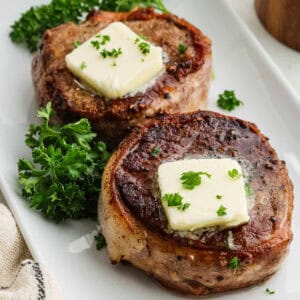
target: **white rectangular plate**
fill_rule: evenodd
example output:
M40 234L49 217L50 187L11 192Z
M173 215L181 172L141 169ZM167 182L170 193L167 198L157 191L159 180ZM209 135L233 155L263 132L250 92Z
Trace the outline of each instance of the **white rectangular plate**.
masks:
M176 299L184 297L161 288L156 282L139 271L127 266L111 266L106 251L97 252L93 243L93 236L96 224L90 221L67 222L59 225L48 222L37 213L29 208L20 195L17 179L16 161L21 157L29 158L29 152L24 143L24 136L29 124L35 121L34 116L37 108L32 86L30 73L32 56L24 49L11 43L8 36L10 25L31 5L41 4L41 1L25 1L12 0L0 2L0 6L2 13L0 35L0 54L1 59L0 84L0 168L1 188L35 259L46 265L60 283L64 299L138 299ZM210 109L218 111L216 104L217 95L225 89L234 89L238 97L244 101L244 107L238 109L232 114L256 123L263 133L270 137L271 144L276 148L280 157L286 161L296 191L293 227L295 235L289 255L279 272L266 283L251 288L210 297L225 300L253 300L266 299L265 288L275 289L276 294L269 296L273 299L300 300L300 227L298 190L300 185L300 132L299 128L300 100L266 54L260 45L239 19L222 0L170 0L165 2L171 11L185 18L203 30L213 41L214 64L216 79L212 84L210 96Z

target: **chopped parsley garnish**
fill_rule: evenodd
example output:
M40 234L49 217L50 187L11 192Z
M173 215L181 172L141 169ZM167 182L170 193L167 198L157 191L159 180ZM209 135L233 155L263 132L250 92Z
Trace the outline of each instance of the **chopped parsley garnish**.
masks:
M240 260L239 261L238 257L234 257L230 260L229 265L229 269L234 270L235 270L241 267Z
M165 13L169 13L167 9L164 5L162 0L102 0L101 3L100 9L110 11L116 11L120 12L125 11L129 11L139 6L142 7L147 7L151 6L155 8L155 9Z
M106 241L102 233L100 233L94 237L95 239L97 251L98 249L99 251L106 246Z
M100 48L100 42L97 40L93 40L90 42L93 47L97 50L101 49Z
M216 199L219 200L220 200L224 197L221 195L216 195Z
M146 42L140 42L138 45L138 46L140 50L143 55L146 55L150 53L150 44Z
M109 41L110 43L110 39L111 40L109 35L103 35L102 38L101 45L104 45L108 43Z
M22 194L28 201L31 207L37 209L47 218L59 222L68 219L76 219L88 217L96 217L98 197L99 197L101 175L109 156L104 143L95 140L96 134L92 132L90 124L87 119L82 119L75 123L69 123L65 125L50 125L49 121L54 112L49 101L46 107L39 110L36 116L44 122L38 125L31 125L29 131L26 135L26 145L32 150L32 161L20 159L18 163L19 181L22 187Z
M163 12L168 12L168 11L161 0L74 0L70 1L62 0L52 0L49 4L32 7L22 14L21 16L11 27L10 37L12 41L19 44L23 44L32 52L37 50L42 36L45 30L59 25L68 22L80 23L84 14L96 9L119 12L120 11L129 11L138 6L145 7L151 6Z
M185 203L181 206L180 210L184 211L188 208L190 207L190 203Z
M266 288L265 292L270 295L276 294L275 293L275 291L273 290L268 289L270 288Z
M114 61L112 65L114 67L118 66L117 65L116 61Z
M217 103L218 107L219 107L225 110L230 111L234 110L237 107L244 104L243 103L241 100L240 100L236 98L235 93L236 92L232 91L225 90L223 94L220 94Z
M105 49L100 52L101 55L104 59L108 57L116 58L122 54L122 52L121 48L115 49L114 47L113 49L109 51L110 50Z
M218 216L223 216L227 215L227 211L226 213L227 208L222 205L221 205L217 211L218 212L216 212Z
M73 44L74 48L77 48L80 44L81 43L77 40L73 42Z
M183 54L186 53L187 49L187 46L185 44L181 43L178 45L178 49L179 53Z
M228 176L232 178L233 179L238 179L242 176L241 175L238 171L238 170L234 168L234 169L228 171Z
M189 189L191 190L195 188L197 186L201 184L201 176L206 176L209 178L211 178L211 174L209 174L206 172L199 172L190 171L182 173L180 179L182 184L185 189Z
M167 202L167 205L170 207L175 207L179 210L185 211L190 205L190 203L182 203L183 197L178 193L174 193L172 194L165 194L162 198L163 201Z
M151 153L152 158L153 157L156 157L160 152L161 151L160 147L154 147Z
M87 67L87 63L84 61L83 61L80 66L81 71L82 70L86 68Z
M244 185L246 195L248 198L252 196L253 196L253 190L249 184L250 183L245 183L245 187Z

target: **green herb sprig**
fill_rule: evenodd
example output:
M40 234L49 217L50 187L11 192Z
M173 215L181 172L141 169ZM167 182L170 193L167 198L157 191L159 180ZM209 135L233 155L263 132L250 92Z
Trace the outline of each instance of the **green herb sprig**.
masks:
M219 107L225 110L230 111L234 110L237 107L244 105L242 101L238 99L237 98L234 91L225 90L223 94L220 94L218 99L217 102L218 107Z
M156 147L153 148L151 152L151 156L154 157L155 157L161 152L161 148L156 146Z
M122 49L120 48L116 49L114 48L111 50L103 49L100 53L101 55L104 59L108 57L116 58L120 56L122 53Z
M218 216L223 216L227 215L227 208L225 206L221 205L220 206L216 213L217 213Z
M106 245L106 241L102 233L100 231L99 234L94 237L95 238L96 246L97 250L99 251L103 249Z
M174 193L172 194L165 194L162 198L162 200L166 202L169 207L175 207L179 210L184 211L190 206L190 203L184 203L182 202L183 198L179 193Z
M209 174L206 172L199 172L190 171L182 173L180 178L182 185L185 189L189 189L191 190L200 185L202 181L201 176L206 176L209 178L211 178L211 174Z
M169 12L161 0L109 0L102 0L100 9L110 11L118 11L120 12L125 11L129 11L139 6L140 7L149 7L151 6L158 10L162 12L167 13Z
M239 268L241 268L241 264L239 259L238 257L234 257L230 260L229 265L229 269L234 270L235 270Z
M187 46L185 44L181 43L178 45L178 52L182 54L186 53L187 49Z
M238 179L242 176L237 169L234 168L234 169L228 171L228 176L232 178L233 179Z
M47 218L59 222L68 219L77 219L85 217L96 217L96 210L100 187L101 174L110 155L107 151L104 143L95 141L96 134L92 132L90 124L87 119L82 119L75 123L70 123L63 126L59 125L49 125L50 118L54 113L50 103L48 103L46 107L39 110L36 116L42 120L42 124L38 125L31 125L29 131L26 135L26 144L32 151L32 161L20 159L18 163L19 181L22 187L22 194L28 201L31 207L37 209Z
M266 288L265 292L270 295L276 294L275 293L275 291L273 290L268 289L270 288Z
M42 36L45 31L46 30L64 23L69 22L79 23L81 21L83 14L90 12L94 9L98 9L110 11L129 11L138 6L143 7L153 6L157 10L167 13L168 11L161 0L69 0L71 1L63 0L52 0L49 4L32 7L21 15L21 16L11 27L10 37L13 42L18 44L22 44L26 46L31 53L37 50Z

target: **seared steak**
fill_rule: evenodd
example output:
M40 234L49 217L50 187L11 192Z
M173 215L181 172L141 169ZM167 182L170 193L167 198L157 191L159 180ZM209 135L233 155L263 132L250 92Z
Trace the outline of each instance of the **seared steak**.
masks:
M236 118L205 111L192 113L166 116L135 130L120 146L111 158L105 170L102 183L102 199L99 206L99 218L103 232L107 242L109 255L112 262L127 261L150 274L167 286L186 292L196 294L209 294L244 287L263 281L277 271L287 251L292 238L291 227L291 216L293 205L293 187L288 175L284 162L280 161L275 151L254 124ZM253 191L252 199L249 204L250 222L229 230L214 228L208 231L200 230L193 232L175 232L170 229L161 203L157 177L158 166L163 162L187 158L189 157L206 158L233 158L239 161ZM229 268L231 259L236 257L239 259L241 266L235 270ZM156 156L151 155L154 147L159 147L160 151Z
M118 143L135 126L142 123L147 119L165 113L189 112L206 107L206 98L210 82L211 62L211 42L202 32L186 21L170 14L158 14L151 9L141 9L127 13L115 13L98 11L90 14L85 22L79 25L68 23L46 31L40 49L34 58L32 66L33 81L41 106L51 101L61 121L65 122L72 121L85 117L89 119L102 138ZM108 101L103 97L83 88L78 83L73 75L67 68L65 62L65 56L73 50L73 41L83 42L107 26L110 22L122 21L135 32L147 36L149 41L156 45L161 46L168 57L166 64L166 72L159 77L154 84L145 91L134 95ZM187 53L180 53L178 47L181 42L187 46Z

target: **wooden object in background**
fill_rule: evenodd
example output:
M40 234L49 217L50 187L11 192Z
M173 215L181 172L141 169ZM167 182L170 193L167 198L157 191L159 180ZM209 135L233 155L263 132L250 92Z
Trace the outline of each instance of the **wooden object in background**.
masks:
M268 31L281 42L299 51L300 51L300 0L255 0L255 8L259 18Z

